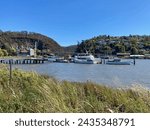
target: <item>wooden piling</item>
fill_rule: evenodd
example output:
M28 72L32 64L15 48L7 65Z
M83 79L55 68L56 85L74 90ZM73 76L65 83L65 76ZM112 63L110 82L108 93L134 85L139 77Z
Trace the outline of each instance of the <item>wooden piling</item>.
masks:
M133 59L133 63L135 66L136 61L135 63L135 56Z

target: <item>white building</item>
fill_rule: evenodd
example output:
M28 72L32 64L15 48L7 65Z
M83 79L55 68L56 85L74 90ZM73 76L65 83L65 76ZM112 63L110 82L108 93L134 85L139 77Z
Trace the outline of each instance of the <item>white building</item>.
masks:
M34 49L30 48L29 53L30 56L34 56L35 54Z

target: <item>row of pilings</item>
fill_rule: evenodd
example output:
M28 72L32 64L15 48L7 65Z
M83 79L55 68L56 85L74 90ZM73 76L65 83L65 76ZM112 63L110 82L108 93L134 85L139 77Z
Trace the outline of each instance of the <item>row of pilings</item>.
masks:
M44 63L44 59L0 59L0 63L5 64L11 64L9 63L14 64L43 64Z

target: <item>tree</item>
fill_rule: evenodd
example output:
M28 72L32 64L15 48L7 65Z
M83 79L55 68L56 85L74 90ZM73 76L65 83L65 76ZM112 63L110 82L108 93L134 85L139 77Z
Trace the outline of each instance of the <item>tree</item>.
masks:
M8 52L4 49L0 49L0 54L1 58L3 56L8 56Z
M3 49L1 49L3 53L4 56L8 56L8 54L7 50Z
M125 53L125 46L118 44L115 45L115 50L117 54L118 52L121 53Z
M138 49L136 47L132 47L131 50L131 54L138 54Z
M122 45L120 49L121 54L122 53L125 53L125 46Z
M137 46L137 44L138 40L135 38L131 38L131 40L130 41L132 46Z
M144 49L150 49L150 42L146 42L145 44L144 42Z
M104 45L104 53L107 54L111 54L112 52L112 51L111 47L110 47L106 45L105 47Z
M3 52L1 48L0 50L0 57L4 56L3 55Z

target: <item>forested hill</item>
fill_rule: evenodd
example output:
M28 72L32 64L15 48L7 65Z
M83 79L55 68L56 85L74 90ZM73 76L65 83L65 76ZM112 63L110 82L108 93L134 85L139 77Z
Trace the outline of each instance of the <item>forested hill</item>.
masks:
M3 55L15 55L17 54L17 50L22 51L26 51L30 49L28 48L33 48L35 47L35 43L37 43L37 50L38 54L48 54L52 53L59 54L73 54L75 51L79 53L87 51L94 54L113 54L122 53L141 54L150 54L150 36L146 35L141 36L137 35L121 36L116 36L102 35L85 40L82 40L77 46L75 45L67 47L63 47L61 46L54 40L53 39L38 33L24 31L18 32L14 32L8 31L6 32L0 31L0 49L2 49L3 53ZM2 55L1 50L0 51L0 55Z
M26 50L30 48L34 48L35 47L35 43L37 43L37 48L39 52L42 51L46 53L55 53L63 51L63 49L57 42L50 38L41 34L37 33L24 31L20 32L14 32L8 31L6 32L0 31L0 48L6 50L9 54L10 55L15 55L16 51L16 49L22 50Z
M140 54L146 54L150 53L150 36L145 35L141 36L137 35L121 36L115 36L103 35L99 35L101 36L94 37L90 39L86 40L82 40L77 46L77 52L85 52L85 50L86 50L94 54L112 54L123 53Z

